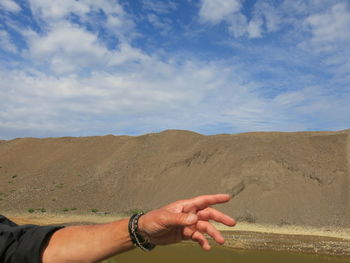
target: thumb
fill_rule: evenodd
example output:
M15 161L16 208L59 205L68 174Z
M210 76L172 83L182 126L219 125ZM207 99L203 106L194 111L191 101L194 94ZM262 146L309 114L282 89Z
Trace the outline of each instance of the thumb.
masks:
M169 226L187 226L195 224L197 222L198 218L196 214L182 213L169 213L168 222L166 223L168 227Z

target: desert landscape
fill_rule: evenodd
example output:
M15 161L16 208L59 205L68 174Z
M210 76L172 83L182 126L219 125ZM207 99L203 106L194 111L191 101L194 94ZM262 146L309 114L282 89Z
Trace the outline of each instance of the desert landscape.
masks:
M234 230L222 228L229 240L226 245L238 248L267 249L292 249L292 245L281 244L279 235L296 235L295 251L311 251L329 254L350 255L350 130L334 132L302 132L290 133L270 132L262 133L226 134L207 136L188 131L168 130L163 132L136 136L119 136L44 138L23 138L0 142L0 212L20 223L57 224L103 222L128 215L137 210L147 211L178 199L187 198L202 194L219 193L228 193L234 198L228 203L217 207L239 221ZM325 238L306 238L302 236L320 236ZM310 249L310 242L315 244ZM303 241L308 248L302 245Z

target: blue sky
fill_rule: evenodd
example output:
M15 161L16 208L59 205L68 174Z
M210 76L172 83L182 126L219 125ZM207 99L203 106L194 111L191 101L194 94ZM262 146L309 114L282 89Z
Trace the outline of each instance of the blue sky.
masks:
M79 136L113 134L123 134L136 135L168 129L185 129L207 134L265 131L337 130L350 129L350 1L324 0L247 1L239 0L137 0L133 1L119 0L62 0L58 1L36 0L0 0L0 139L9 139L17 137Z

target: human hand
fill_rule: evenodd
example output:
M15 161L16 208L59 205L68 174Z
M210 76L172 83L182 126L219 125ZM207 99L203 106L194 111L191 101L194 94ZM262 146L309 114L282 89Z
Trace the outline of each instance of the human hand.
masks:
M185 200L180 200L156 210L151 211L140 217L139 222L139 230L144 237L151 243L158 245L163 245L175 243L190 239L198 243L205 250L210 250L210 246L208 241L204 234L207 234L213 238L217 243L222 244L224 243L224 239L220 232L208 221L211 220L230 226L234 226L236 223L234 219L223 213L209 206L230 201L230 196L226 194L218 194L216 195L205 195Z

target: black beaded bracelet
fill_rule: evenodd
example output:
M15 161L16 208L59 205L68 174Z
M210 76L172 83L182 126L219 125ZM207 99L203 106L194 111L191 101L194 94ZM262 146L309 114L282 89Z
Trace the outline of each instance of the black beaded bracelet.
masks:
M142 236L138 231L138 224L139 218L144 214L142 213L137 213L133 215L132 215L129 221L128 228L129 233L132 243L136 246L140 248L145 251L150 251L155 248L155 245L149 242L144 238Z

